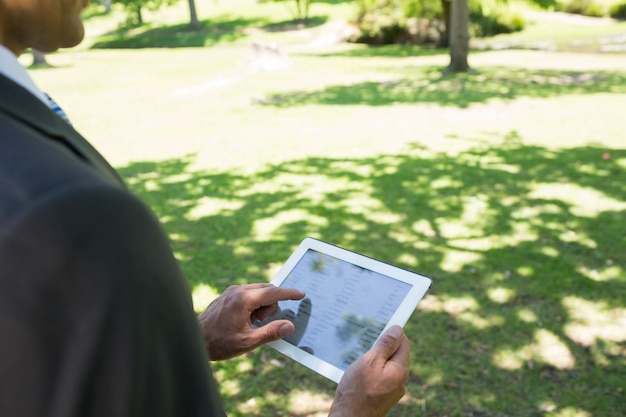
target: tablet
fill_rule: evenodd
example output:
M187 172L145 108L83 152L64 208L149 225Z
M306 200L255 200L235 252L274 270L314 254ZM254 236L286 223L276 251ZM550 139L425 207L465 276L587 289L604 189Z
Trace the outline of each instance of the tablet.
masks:
M279 302L279 312L265 321L253 323L257 327L274 320L285 319L294 322L296 330L286 338L269 343L271 347L316 372L338 383L349 365L369 349L386 329L393 325L404 326L431 284L431 279L417 274L312 238L305 238L270 283L278 287L296 288L307 294L303 300Z

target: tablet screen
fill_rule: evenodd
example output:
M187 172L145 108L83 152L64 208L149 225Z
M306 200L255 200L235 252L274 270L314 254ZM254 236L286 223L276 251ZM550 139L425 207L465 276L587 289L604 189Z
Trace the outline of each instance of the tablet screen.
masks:
M347 367L371 347L413 286L412 285L322 253L309 248L280 286L290 288L296 288L305 292L307 296L301 301L279 301L280 312L266 320L289 319L296 325L296 331L283 340L343 370Z

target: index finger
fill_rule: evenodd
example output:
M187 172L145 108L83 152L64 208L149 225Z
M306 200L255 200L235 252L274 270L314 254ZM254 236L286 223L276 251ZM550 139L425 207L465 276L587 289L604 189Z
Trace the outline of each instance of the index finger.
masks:
M270 284L267 284L258 286L253 284L250 289L248 296L253 310L262 307L271 305L284 300L299 300L305 297L305 293L299 290L292 288L280 288Z

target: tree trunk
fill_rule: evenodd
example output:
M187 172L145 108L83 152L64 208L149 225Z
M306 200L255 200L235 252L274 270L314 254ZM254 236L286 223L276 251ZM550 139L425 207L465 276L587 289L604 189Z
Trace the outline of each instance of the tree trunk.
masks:
M138 25L143 25L143 21L142 8L140 4L137 4L136 7L136 20Z
M34 49L31 49L32 54L33 56L33 60L32 65L35 66L47 66L49 65L47 61L46 57L44 53Z
M298 22L302 23L303 19L302 4L302 0L295 0L297 13L297 18Z
M107 13L107 14L111 12L112 0L103 0L103 4L105 8L105 13Z
M468 0L451 0L451 16L450 39L450 64L448 68L448 72L468 72L470 69L468 62L469 46L469 13Z
M443 13L444 31L440 35L437 47L441 48L448 48L449 46L450 31L451 21L451 0L441 0Z
M200 23L197 16L196 8L195 4L195 0L188 0L190 15L190 25L189 23L190 28L195 29L199 29L200 27Z

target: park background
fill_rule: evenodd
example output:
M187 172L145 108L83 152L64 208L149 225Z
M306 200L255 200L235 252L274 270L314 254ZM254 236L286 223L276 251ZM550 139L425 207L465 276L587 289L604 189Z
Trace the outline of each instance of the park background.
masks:
M188 3L182 1L144 12L140 25L116 2L109 14L96 2L84 14L87 36L81 46L46 56L47 64L28 68L38 84L60 102L76 127L109 159L132 189L146 201L162 221L187 277L198 312L228 285L269 280L303 238L310 235L432 277L434 285L405 328L413 347L407 396L391 411L390 416L618 416L626 414L626 22L603 17L592 17L542 10L512 0L505 7L524 17L524 30L490 37L471 37L468 73L447 73L448 50L427 45L364 45L344 41L355 12L355 1L329 0L311 3L308 21L296 21L290 3L195 0L200 27L190 29ZM229 416L321 416L328 412L335 385L264 347L243 357L213 364ZM32 56L24 54L20 60L28 66ZM610 1L597 2L607 10Z

